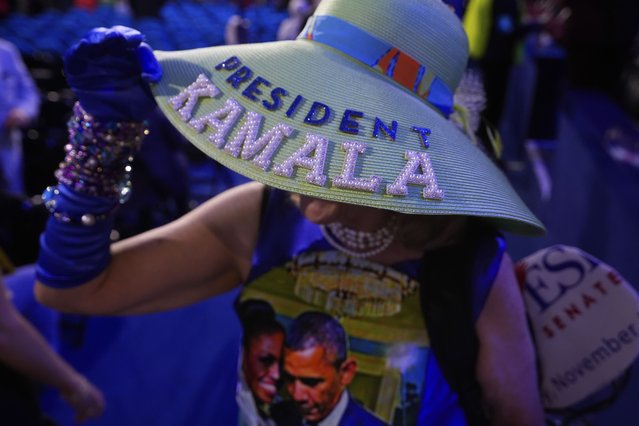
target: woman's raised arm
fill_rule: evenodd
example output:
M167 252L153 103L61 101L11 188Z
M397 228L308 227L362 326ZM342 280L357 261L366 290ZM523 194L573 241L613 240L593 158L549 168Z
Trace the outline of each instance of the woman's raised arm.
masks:
M252 252L256 241L259 223L259 210L264 186L257 183L250 183L229 190L214 198L174 222L113 244L111 261L100 275L86 283L65 289L52 287L39 282L36 288L36 297L44 304L64 311L96 315L134 314L160 311L180 307L226 291L241 283L250 270Z

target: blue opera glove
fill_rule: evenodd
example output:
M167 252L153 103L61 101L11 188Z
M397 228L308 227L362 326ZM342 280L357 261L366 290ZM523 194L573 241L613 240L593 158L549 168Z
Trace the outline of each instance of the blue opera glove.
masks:
M111 258L110 251L110 235L114 219L111 213L115 204L113 199L82 194L61 184L47 189L43 195L44 204L52 213L47 222L45 231L40 237L40 248L36 268L36 276L39 281L48 286L56 288L70 288L80 285L96 277L105 270Z
M67 81L84 109L98 121L143 121L156 105L148 84L159 81L162 76L162 70L154 55L150 46L144 42L144 35L135 29L123 26L116 26L109 28L100 27L92 29L76 44L64 54L64 68Z
M109 28L94 28L64 55L64 66L67 80L79 100L69 124L69 144L65 145L66 156L56 173L59 185L48 189L43 196L45 203L51 214L40 240L40 250L36 271L39 282L57 288L68 288L80 285L96 277L105 270L110 261L110 235L113 224L113 209L124 201L129 189L130 162L147 132L144 121L156 106L148 84L159 81L162 71L150 47L143 42L144 36L136 30L121 26Z

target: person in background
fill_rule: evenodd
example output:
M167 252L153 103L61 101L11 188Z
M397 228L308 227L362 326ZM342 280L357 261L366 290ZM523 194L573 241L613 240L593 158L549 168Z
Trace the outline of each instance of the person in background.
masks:
M0 270L0 419L2 424L8 426L44 426L53 424L41 411L38 404L36 384L45 384L59 390L60 396L74 409L76 421L82 422L88 419L99 417L104 410L105 404L102 393L81 374L72 367L55 352L39 332L15 307L12 302L12 294L5 285Z
M277 36L277 40L294 40L299 34L303 28L308 18L313 13L313 8L311 4L308 0L291 0L288 5L288 10L289 16L283 20L278 28Z
M0 191L23 196L24 190L23 167L22 130L37 118L41 101L39 92L16 47L7 40L0 39Z

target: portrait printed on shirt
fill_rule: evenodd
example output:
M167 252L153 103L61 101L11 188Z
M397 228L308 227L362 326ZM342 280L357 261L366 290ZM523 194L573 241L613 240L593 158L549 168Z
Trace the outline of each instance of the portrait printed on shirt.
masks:
M238 300L237 310L244 328L243 357L240 366L241 387L253 400L240 404L240 411L258 411L242 414L258 418L266 425L323 424L346 425L350 424L393 425L416 424L425 384L427 358L430 354L428 337L421 312L417 282L404 273L363 259L353 258L336 251L303 253L284 265L273 269L249 283Z

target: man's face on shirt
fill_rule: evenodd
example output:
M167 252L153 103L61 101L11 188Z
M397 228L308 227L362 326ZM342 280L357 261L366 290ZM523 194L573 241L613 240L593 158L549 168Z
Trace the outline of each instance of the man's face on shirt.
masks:
M326 352L322 346L316 346L305 350L295 351L286 348L284 355L284 375L287 391L300 408L302 414L307 421L318 422L328 416L337 404L346 385L341 370L335 366L333 355Z

